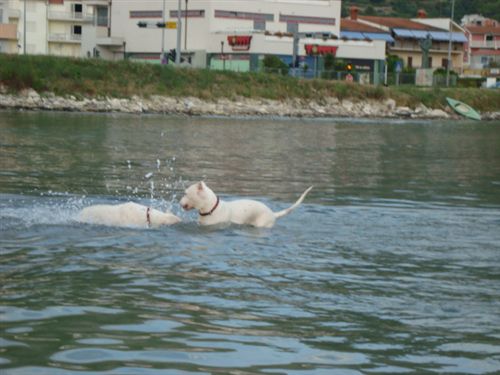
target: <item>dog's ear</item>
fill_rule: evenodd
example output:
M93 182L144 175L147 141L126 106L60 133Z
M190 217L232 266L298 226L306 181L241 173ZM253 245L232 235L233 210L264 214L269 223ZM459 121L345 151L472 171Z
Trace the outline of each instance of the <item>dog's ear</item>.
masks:
M197 187L197 191L200 192L204 190L205 185L203 181L199 181L201 182L198 182Z

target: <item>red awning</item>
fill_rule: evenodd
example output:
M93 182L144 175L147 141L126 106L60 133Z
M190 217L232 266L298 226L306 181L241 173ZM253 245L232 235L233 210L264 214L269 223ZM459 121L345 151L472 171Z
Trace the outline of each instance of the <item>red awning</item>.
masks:
M248 50L250 47L252 36L250 35L231 35L227 37L228 43L233 49L234 50Z
M335 56L338 46L331 46L321 45L311 44L307 44L306 43L305 48L307 55L322 55L331 54Z

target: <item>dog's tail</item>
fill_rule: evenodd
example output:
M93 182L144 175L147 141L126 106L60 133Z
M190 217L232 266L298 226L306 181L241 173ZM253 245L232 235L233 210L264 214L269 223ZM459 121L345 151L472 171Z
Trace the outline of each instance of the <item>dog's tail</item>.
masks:
M310 186L307 190L304 191L300 197L293 205L288 208L278 212L274 212L275 218L280 218L287 215L292 211L298 207L302 202L306 196L313 187L314 186Z

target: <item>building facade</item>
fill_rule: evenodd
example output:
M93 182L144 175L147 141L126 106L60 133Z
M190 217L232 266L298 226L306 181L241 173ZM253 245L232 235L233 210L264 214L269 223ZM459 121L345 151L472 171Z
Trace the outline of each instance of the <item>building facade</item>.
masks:
M379 39L342 37L340 27L341 0L242 0L236 1L214 0L182 0L181 5L181 53L185 62L195 67L244 71L260 70L265 55L277 55L288 65L313 68L321 66L324 54L329 53L333 54L338 58L365 61L371 70L382 71L385 58L385 42ZM177 48L177 29L155 27L157 23L166 23L170 24L178 22L178 0L147 0L139 2L113 2L110 12L110 36L125 43L120 50L124 58L160 63L162 62L162 53ZM112 48L116 49L117 45L110 46L100 45L95 41L84 42L87 53L95 48L101 56L108 56ZM139 22L147 27L138 27ZM291 61L296 57L295 64Z
M181 0L180 20L181 40L180 50L184 63L194 67L243 71L261 70L266 55L277 55L284 63L301 70L321 68L326 53L353 63L360 69L379 73L383 71L386 54L386 42L391 36L386 31L378 29L371 33L369 26L363 25L364 31L356 33L348 29L341 31L341 0ZM107 0L0 0L0 52L12 53L45 54L78 57L98 57L110 60L129 59L146 62L165 63L167 52L177 48L178 0L111 1ZM158 25L168 23L169 29Z
M411 68L419 68L426 66L433 69L446 68L448 64L448 58L449 42L451 37L451 67L460 74L463 70L464 64L464 55L466 39L463 29L456 23L452 22L452 33L449 32L450 19L433 19L427 18L424 11L419 11L418 18L412 20L394 17L388 17L368 16L358 15L356 10L351 10L350 18L371 26L377 27L391 33L395 41L388 44L388 53L395 55L402 59L406 67ZM429 43L427 61L423 62L423 44L425 40Z
M84 27L95 22L94 8L91 1L38 0L0 0L0 52L8 53L33 54L45 54L63 56L80 57L82 37Z
M469 15L463 19L463 26L466 31L468 39L467 54L470 68L480 70L494 68L500 68L500 24L497 20L490 19L477 15Z

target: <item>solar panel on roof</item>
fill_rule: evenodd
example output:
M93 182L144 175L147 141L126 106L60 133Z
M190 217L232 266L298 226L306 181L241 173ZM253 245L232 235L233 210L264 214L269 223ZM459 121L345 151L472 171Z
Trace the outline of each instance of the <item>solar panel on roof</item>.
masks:
M431 36L433 40L440 41L449 41L450 37L450 36L449 32L431 32ZM464 34L457 32L453 32L451 38L452 36L452 41L457 42L467 42L467 39Z
M364 35L360 32L344 31L342 31L341 30L340 35L341 38L354 39L360 40L365 39Z
M414 37L410 30L406 29L404 29L394 28L393 30L396 36L411 38Z
M383 40L390 43L394 42L394 40L391 35L382 33L370 33L364 32L363 35L368 38L374 40Z
M414 36L415 38L420 39L425 39L429 33L428 31L415 30L411 30L411 32Z
M441 41L448 40L449 40L449 33L447 32L439 32L433 31L435 32L431 32L431 36L433 40Z

